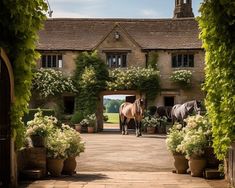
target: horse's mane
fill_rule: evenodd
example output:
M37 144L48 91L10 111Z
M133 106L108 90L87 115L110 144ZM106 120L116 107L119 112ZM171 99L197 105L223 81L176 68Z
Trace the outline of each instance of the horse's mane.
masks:
M138 112L136 113L140 115L142 113L141 102L139 98L138 101L137 99L134 103L134 105L135 111Z

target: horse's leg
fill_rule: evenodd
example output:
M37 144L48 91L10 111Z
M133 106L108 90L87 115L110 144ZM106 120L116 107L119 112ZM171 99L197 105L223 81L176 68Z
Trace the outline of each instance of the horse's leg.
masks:
M124 130L126 135L128 135L128 124L130 120L129 118L126 118L125 129L126 130Z
M139 137L139 132L138 121L135 119L134 118L135 125L136 137Z
M126 122L126 117L125 116L121 116L121 127L122 135L124 135L125 131L124 130L125 120Z
M139 136L142 136L142 130L141 125L141 121L138 121L139 134Z

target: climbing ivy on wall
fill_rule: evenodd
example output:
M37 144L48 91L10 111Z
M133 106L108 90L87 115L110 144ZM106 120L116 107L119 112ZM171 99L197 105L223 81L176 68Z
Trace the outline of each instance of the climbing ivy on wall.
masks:
M204 0L200 9L201 15L198 20L201 31L200 37L203 42L203 46L206 51L206 68L205 66L206 78L204 88L207 94L206 97L206 107L208 111L209 118L213 127L213 146L219 159L223 159L227 154L229 145L235 140L235 5L234 1L226 0Z
M12 132L16 138L16 146L20 147L24 138L24 126L21 120L21 118L27 110L28 102L30 98L30 91L32 76L32 68L34 67L36 58L39 58L39 54L35 51L35 47L37 39L37 34L38 30L42 27L42 21L46 19L45 12L47 10L47 6L44 0L0 0L0 46L5 49L12 64L13 68L15 83L15 100L12 106L11 111L11 116Z
M99 58L96 52L84 52L80 54L79 54L76 60L75 59L76 67L74 75L74 80L76 84L76 86L78 90L78 94L76 98L76 110L80 112L85 116L96 112L97 108L99 93L104 90L105 90L106 85L106 81L109 79L108 70L106 65L101 58Z

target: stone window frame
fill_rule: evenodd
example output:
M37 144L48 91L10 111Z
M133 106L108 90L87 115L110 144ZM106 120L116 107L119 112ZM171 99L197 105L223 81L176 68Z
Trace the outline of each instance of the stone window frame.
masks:
M127 53L129 52L106 52L106 62L109 68L117 68L121 67L122 68L127 67Z
M171 58L171 67L174 68L186 67L190 67L193 68L194 66L194 53L172 53Z
M62 54L52 53L49 54L45 53L46 54L41 54L41 67L44 68L63 68L63 56Z

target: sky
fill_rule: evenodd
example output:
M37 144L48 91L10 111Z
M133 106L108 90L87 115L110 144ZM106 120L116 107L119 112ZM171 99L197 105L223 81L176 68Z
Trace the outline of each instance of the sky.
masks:
M52 11L53 11L52 18L112 18L173 18L173 12L174 8L175 0L48 0ZM193 0L193 11L195 16L199 15L198 11L200 4L204 0Z

